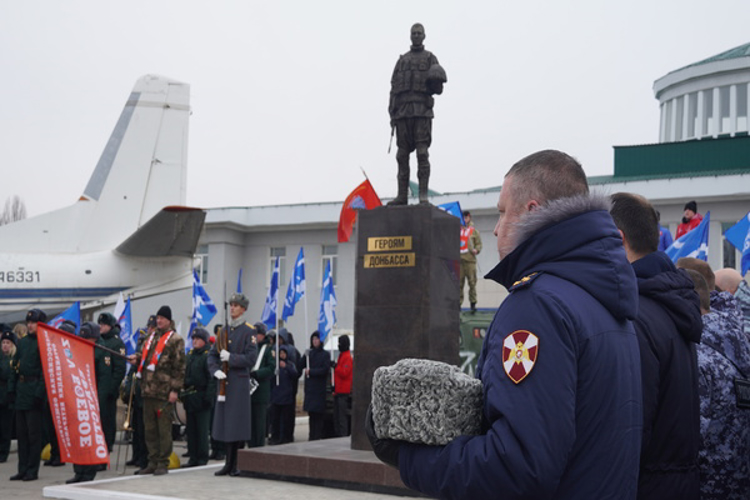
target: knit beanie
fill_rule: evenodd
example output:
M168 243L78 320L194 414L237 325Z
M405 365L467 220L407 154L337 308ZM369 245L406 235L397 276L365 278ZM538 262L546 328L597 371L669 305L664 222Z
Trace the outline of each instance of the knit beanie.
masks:
M169 320L170 322L172 319L172 312L170 307L165 305L161 307L160 307L156 314L157 316L161 316Z

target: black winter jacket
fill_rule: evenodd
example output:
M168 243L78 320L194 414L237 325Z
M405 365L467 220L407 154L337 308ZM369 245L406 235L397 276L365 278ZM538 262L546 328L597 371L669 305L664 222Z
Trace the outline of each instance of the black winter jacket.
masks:
M644 414L638 495L639 499L679 498L683 500L700 498L698 455L700 444L700 430L698 380L696 345L700 340L702 325L698 296L687 273L677 270L664 252L654 252L633 263L639 286L639 308L637 318L634 323L639 343L641 356Z

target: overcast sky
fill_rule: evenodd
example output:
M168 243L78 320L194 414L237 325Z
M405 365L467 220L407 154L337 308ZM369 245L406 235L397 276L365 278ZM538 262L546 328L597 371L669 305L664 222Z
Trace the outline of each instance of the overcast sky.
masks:
M674 70L750 41L748 0L632 0L618 3L603 0L506 2L502 1L207 1L1 0L0 11L0 202L17 193L24 199L30 216L71 204L80 196L137 78L151 72L191 84L191 108L187 203L199 207L260 205L342 200L363 178L360 167L364 168L381 198L396 195L395 154L387 155L389 124L387 106L391 72L399 54L409 51L409 27L416 21L426 25L426 48L435 54L449 75L443 95L436 97L430 188L445 193L500 185L505 171L518 159L539 149L559 148L580 159L589 175L613 174L613 146L657 142L660 111L652 90L653 81Z

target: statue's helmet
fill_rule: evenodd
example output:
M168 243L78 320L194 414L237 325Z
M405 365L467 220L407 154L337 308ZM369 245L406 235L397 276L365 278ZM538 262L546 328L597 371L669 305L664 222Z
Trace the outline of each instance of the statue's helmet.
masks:
M428 83L447 83L447 76L445 71L443 67L437 63L432 65L431 65L427 72L426 79Z

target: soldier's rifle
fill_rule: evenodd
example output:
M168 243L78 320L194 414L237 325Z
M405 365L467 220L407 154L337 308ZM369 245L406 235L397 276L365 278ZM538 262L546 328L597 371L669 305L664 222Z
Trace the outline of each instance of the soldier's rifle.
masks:
M226 281L224 284L224 311L225 315L224 328L219 330L216 341L216 346L219 353L223 350L228 350L228 339L229 317L229 309L226 294ZM226 388L227 382L226 378L219 380L219 385L217 399L218 402L224 402L226 398ZM226 374L228 374L229 367L228 362L222 362L221 367L222 371Z

